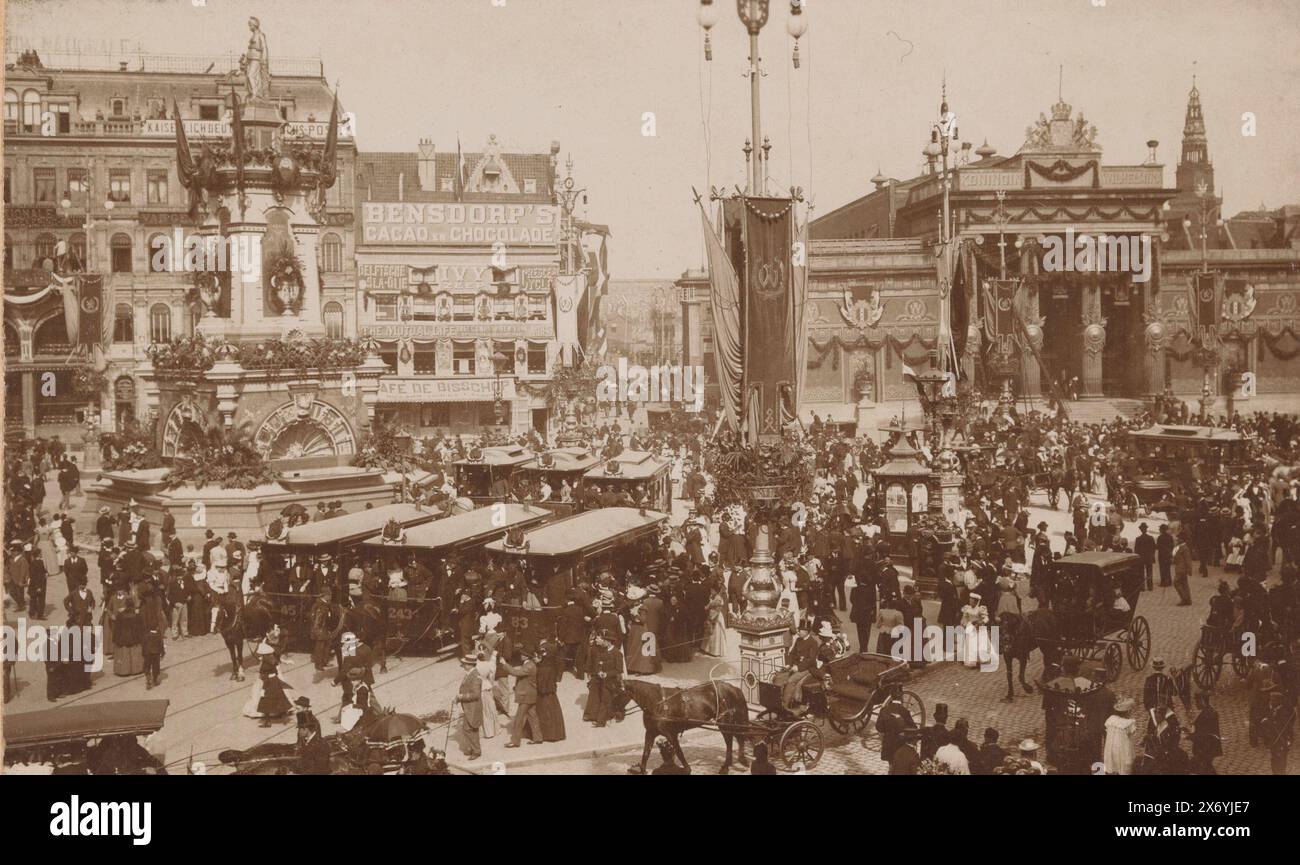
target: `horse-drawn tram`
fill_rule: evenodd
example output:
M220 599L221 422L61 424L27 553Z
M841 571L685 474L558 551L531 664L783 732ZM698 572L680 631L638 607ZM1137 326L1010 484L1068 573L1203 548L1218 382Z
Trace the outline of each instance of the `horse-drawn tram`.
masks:
M270 618L280 625L288 639L300 642L310 639L308 613L314 601L328 590L336 603L346 604L349 598L359 593L361 586L350 586L348 575L364 541L386 532L391 534L431 522L441 512L411 504L396 503L285 529L276 522L269 528L263 550L262 570L264 591L271 605ZM259 619L246 613L246 629Z
M386 575L387 584L376 599L380 607L384 633L397 651L414 648L429 648L439 652L444 646L444 636L450 638L445 599L453 597L458 586L449 581L460 579L484 557L483 546L513 531L522 531L541 525L554 517L549 510L528 504L501 503L433 521L389 536L372 537L361 544L358 557L364 562L375 562L375 573ZM405 597L396 596L392 590L400 585Z
M585 447L560 447L537 454L534 460L519 467L515 476L519 482L516 487L522 487L527 494L535 495L543 482L551 488L551 496L542 504L560 515L569 515L584 509L584 478L588 471L602 463L601 457ZM567 503L561 499L563 489L566 483L571 493Z
M471 448L466 458L453 463L455 482L458 495L470 498L477 505L503 500L508 496L512 482L517 471L534 460L535 453L518 445L501 445Z
M671 512L672 493L671 468L669 461L644 451L626 450L586 472L584 479L588 499L593 491L598 495L611 492L620 498L622 503L659 510L667 513Z
M1177 486L1188 486L1194 479L1193 464L1198 461L1204 463L1209 473L1216 474L1222 470L1235 471L1244 468L1248 462L1248 441L1236 430L1213 427L1162 424L1129 433L1144 473L1134 480L1134 491L1141 505L1148 509L1171 496Z
M553 585L562 580L566 589L574 588L579 572L594 576L605 571L620 573L638 568L653 558L652 552L669 514L637 508L616 507L591 510L551 522L527 532L511 531L503 538L484 545L487 553L512 565L521 565L529 581L542 585ZM538 641L554 637L559 605L530 610L514 605L502 605L503 625L516 644L536 645Z
M102 702L9 715L4 720L4 754L5 774L73 774L82 775L165 774L164 764L140 744L137 737L148 736L164 727L169 701L164 699Z
M1056 574L1049 606L1057 621L1059 631L1056 646L1061 652L1091 661L1102 660L1108 683L1115 681L1121 673L1125 655L1132 670L1144 669L1150 656L1151 634L1149 624L1136 610L1144 582L1141 561L1135 554L1110 552L1085 552L1063 557L1055 562Z

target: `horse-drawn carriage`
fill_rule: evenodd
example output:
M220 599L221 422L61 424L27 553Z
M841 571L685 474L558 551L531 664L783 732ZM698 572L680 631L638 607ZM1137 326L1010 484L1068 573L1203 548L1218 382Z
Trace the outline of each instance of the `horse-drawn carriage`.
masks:
M1239 432L1229 429L1184 425L1158 424L1143 430L1134 431L1128 434L1144 471L1132 479L1131 490L1144 511L1167 509L1180 488L1193 481L1193 463L1202 462L1209 473L1216 473L1223 469L1236 473L1247 466L1248 442Z
M413 715L387 711L375 718L363 729L358 728L324 737L329 750L329 775L374 775L407 773L424 759L426 723ZM218 759L223 765L232 766L236 775L267 775L306 774L296 744L267 742L243 750L229 749L219 752Z
M763 730L763 737L778 746L774 749L791 769L797 762L811 769L820 759L823 749L823 734L814 724L812 731L801 726L815 719L842 734L862 734L868 739L874 730L873 719L891 703L897 703L919 727L925 725L926 713L924 702L916 693L902 688L909 676L908 663L886 655L865 652L847 655L830 662L823 680L805 682L804 693L809 709L807 716L798 719L783 707L780 686L771 682L760 682L758 686L759 699L763 709L754 720L754 725Z
M1136 610L1144 582L1141 560L1134 554L1110 552L1084 552L1061 558L1055 562L1056 574L1049 606L1056 619L1059 630L1055 646L1062 652L1089 661L1102 660L1108 681L1115 681L1121 673L1125 656L1132 670L1144 669L1150 656L1151 636L1149 623Z
M1247 677L1257 662L1256 654L1250 649L1259 641L1261 650L1269 643L1259 639L1260 635L1237 628L1202 624L1201 636L1193 651L1192 674L1197 684L1205 690L1217 684L1222 676L1226 657L1230 658L1234 673L1243 680Z
M165 766L157 756L148 752L138 739L156 732L163 727L169 705L169 700L132 700L94 703L6 715L3 733L5 774L109 775L166 774Z

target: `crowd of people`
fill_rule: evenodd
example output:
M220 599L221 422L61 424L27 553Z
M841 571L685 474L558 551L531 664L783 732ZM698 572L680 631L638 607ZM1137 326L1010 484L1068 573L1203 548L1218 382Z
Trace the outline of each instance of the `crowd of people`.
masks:
M1206 621L1212 633L1260 635L1262 661L1251 671L1251 739L1284 758L1292 740L1298 683L1293 668L1300 618L1300 508L1291 466L1300 464L1300 426L1295 417L1273 413L1211 419L1163 398L1151 412L1101 423L1072 422L1064 413L1017 412L1014 406L987 407L959 432L965 478L961 518L946 527L930 572L917 557L912 580L899 577L875 474L898 439L907 437L925 465L944 458L925 436L898 425L884 445L814 419L803 437L816 462L807 501L787 502L769 540L780 600L793 622L783 696L789 710L801 711L800 684L853 647L889 653L893 627L926 619L917 579L933 579L939 625L977 633L991 623L1015 628L1016 618L1057 596L1055 560L1090 550L1134 551L1142 561L1146 589L1170 585L1188 605L1190 580L1216 566L1236 578L1219 584ZM625 448L655 454L670 462L675 497L690 502L690 518L596 568L548 573L494 559L450 562L437 574L413 558L392 575L372 563L358 563L346 582L373 596L406 597L407 589L442 598L466 673L459 692L458 739L467 758L481 754L481 741L509 728L512 745L564 739L566 723L555 693L565 673L584 681L589 692L582 720L598 727L621 720L617 698L624 677L652 675L697 656L735 657L726 625L745 611L760 527L740 504L722 502L706 456L712 424L707 417L679 415L669 425L626 432L616 422L590 431L589 449L609 459ZM6 453L6 588L17 609L37 618L48 614L44 588L53 573L66 575L68 623L104 625L104 651L118 676L144 675L148 689L159 684L167 643L219 633L230 653L230 678L242 681L249 605L290 579L326 589L308 613L316 669L334 668L345 708L374 717L371 648L358 653L351 599L334 592L339 563L315 562L321 574L288 572L266 559L262 540L209 530L199 549L181 542L169 512L156 532L137 506L100 510L95 525L99 604L78 546L71 506L81 481L76 461L56 439L31 441ZM1138 452L1127 433L1160 422L1185 421L1231 426L1247 439L1246 470L1193 459L1164 467L1171 483L1163 502L1135 504L1134 483L1152 470L1153 454ZM1181 736L1174 699L1149 706L1144 732L1133 741L1165 771L1209 771L1207 720L1208 695L1199 695L1191 760L1178 760ZM479 447L513 442L540 451L548 444L534 433L518 439L444 440L422 447L434 482L404 487L398 497L437 507L461 496L452 464ZM258 674L245 713L263 720L287 717L292 706L278 679L289 637L270 627L257 645ZM490 490L496 500L565 501L591 494L586 506L645 506L647 493L551 487L544 479ZM555 636L534 645L514 640L500 613L507 607L555 610ZM1069 510L1073 528L1054 541L1044 521L1030 526L1030 497L1038 505ZM1138 724L1123 696L1115 700L1107 724L1131 739ZM89 687L89 676L50 676L49 700ZM327 520L346 513L340 502L321 502L291 520ZM955 736L951 743L971 767L991 765ZM56 510L45 503L45 480L54 473L63 496ZM1134 762L1115 755L1106 771L1132 772ZM1165 517L1154 530L1139 513L1145 506ZM1089 601L1118 608L1130 601L1118 589L1115 598ZM1119 732L1107 751L1123 755ZM953 658L974 667L976 657Z

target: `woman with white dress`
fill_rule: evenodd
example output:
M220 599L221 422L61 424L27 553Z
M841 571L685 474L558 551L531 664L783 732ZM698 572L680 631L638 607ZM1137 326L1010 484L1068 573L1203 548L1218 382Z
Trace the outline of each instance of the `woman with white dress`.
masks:
M967 604L962 609L962 625L964 629L963 662L967 668L978 668L982 657L987 658L989 654L989 641L987 629L988 619L987 608L981 602L981 596L977 593L971 592Z
M798 623L802 619L797 596L797 576L793 568L792 560L787 559L782 562L781 571L782 591L778 601L778 609L787 609L792 613L794 623Z
M63 525L65 517L61 517L52 523L53 528L52 537L55 549L55 557L60 571L67 557L68 543L63 531Z
M479 651L475 667L481 681L482 726L480 732L481 738L492 739L498 732L498 716L495 695L497 660L497 653L493 651Z
M1137 722L1130 717L1134 704L1134 699L1125 697L1118 700L1115 705L1114 712L1105 723L1105 739L1103 753L1104 772L1108 775L1131 775L1136 753L1138 734Z

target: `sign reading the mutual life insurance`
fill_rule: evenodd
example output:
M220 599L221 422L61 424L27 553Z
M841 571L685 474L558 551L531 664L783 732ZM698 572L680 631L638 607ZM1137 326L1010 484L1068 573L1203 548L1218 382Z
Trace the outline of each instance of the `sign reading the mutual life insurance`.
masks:
M372 202L362 205L362 243L385 244L442 244L491 245L502 243L512 246L553 246L559 242L559 207L552 205L518 204Z

